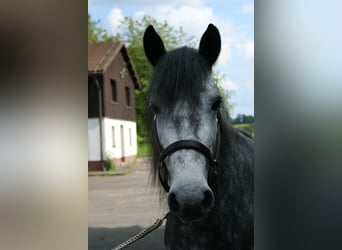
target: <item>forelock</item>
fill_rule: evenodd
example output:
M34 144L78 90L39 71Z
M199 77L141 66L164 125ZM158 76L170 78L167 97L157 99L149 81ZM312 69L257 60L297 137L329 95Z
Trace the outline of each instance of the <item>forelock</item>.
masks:
M200 94L203 90L209 79L211 71L206 62L198 52L197 50L187 47L183 47L169 52L162 57L159 63L155 66L148 94L148 102L162 106L164 111L173 110L176 104L179 104L185 101L194 105L199 103Z

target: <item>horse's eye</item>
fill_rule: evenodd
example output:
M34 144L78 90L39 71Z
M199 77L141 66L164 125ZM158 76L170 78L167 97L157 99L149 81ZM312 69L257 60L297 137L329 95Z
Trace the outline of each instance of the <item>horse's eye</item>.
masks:
M160 110L155 104L150 105L150 108L153 113L157 114L161 111Z
M215 101L212 105L211 109L215 111L219 109L222 102L222 101L223 100L219 99Z

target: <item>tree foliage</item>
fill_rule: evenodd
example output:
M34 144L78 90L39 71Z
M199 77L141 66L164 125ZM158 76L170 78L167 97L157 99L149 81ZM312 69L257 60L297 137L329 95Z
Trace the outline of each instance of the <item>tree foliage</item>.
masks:
M89 14L88 15L88 43L92 43L102 41L107 41L111 39L110 35L106 32L106 30L100 27L100 20L95 21L91 20L91 18Z
M234 120L233 118L233 123L236 124L249 124L254 123L254 116L242 114L238 114L236 118Z
M214 70L213 75L213 79L216 83L218 87L223 100L223 102L230 115L234 107L234 104L230 101L232 96L233 96L234 92L223 88L220 83L225 80L225 75L220 75L220 73L218 71Z

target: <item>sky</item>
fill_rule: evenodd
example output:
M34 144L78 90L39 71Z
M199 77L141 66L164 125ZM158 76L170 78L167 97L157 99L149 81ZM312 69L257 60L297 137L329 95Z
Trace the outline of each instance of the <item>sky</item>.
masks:
M224 80L221 84L223 88L234 92L231 101L234 105L231 115L234 119L239 114L254 115L254 1L246 0L175 0L171 1L155 0L88 0L88 12L93 20L100 20L102 28L106 29L108 33L115 34L121 19L126 16L130 16L134 18L139 18L145 15L149 15L161 22L167 21L169 25L173 26L177 28L181 26L188 36L195 36L198 42L210 22L219 29L221 35L222 45L221 53L216 63L215 68L220 74L225 76Z

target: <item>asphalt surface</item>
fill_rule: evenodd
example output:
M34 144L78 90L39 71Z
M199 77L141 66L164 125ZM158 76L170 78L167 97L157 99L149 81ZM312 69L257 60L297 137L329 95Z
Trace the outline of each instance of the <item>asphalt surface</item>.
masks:
M90 176L88 179L88 250L109 250L154 223L157 218L161 218L167 210L167 206L165 202L160 203L159 199L158 190L153 190L149 182L149 164L148 159L140 159L132 168L133 172L127 175L121 176ZM164 225L141 240L125 249L130 250L146 249L157 250L165 249L163 243Z

